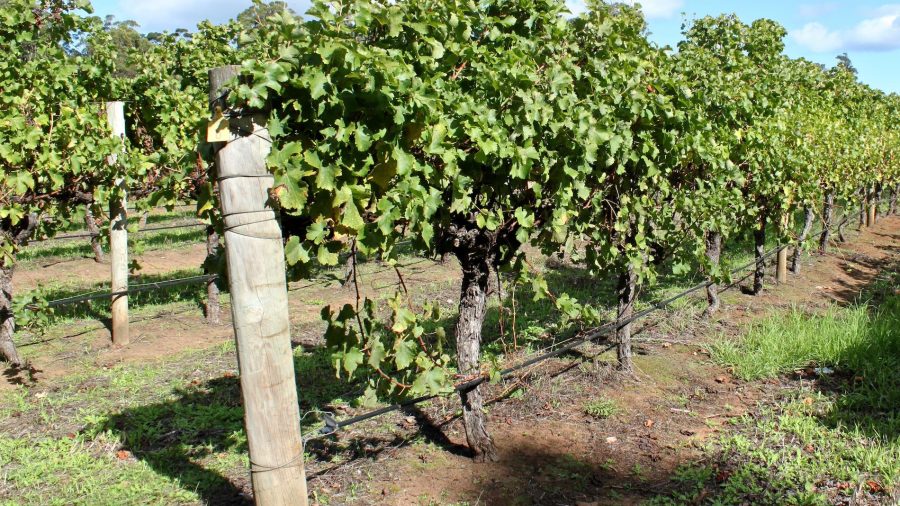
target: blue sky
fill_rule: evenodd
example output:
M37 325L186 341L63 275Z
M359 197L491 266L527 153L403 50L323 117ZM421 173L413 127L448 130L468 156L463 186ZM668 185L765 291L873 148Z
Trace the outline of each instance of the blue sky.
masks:
M837 54L847 52L858 69L861 81L888 92L900 92L900 3L888 3L882 0L831 1L815 2L782 0L640 0L648 20L653 40L662 45L676 45L681 36L681 25L685 19L733 11L746 22L763 17L775 19L790 31L786 41L786 52L793 57L802 57L831 66ZM181 27L193 29L198 21L206 19L216 22L226 21L251 4L249 0L94 0L95 14L102 16L113 14L119 19L131 19L139 22L142 31L170 31ZM297 12L303 13L309 7L309 0L287 0ZM576 12L583 7L582 0L568 0L571 9Z

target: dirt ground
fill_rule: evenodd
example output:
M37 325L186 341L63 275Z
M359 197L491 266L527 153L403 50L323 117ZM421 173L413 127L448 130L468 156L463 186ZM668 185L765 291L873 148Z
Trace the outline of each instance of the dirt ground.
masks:
M759 401L782 389L778 381L743 383L710 362L699 344L722 333L734 333L748 320L778 308L794 306L812 309L834 303L844 304L854 301L863 289L875 280L881 267L900 260L900 218L892 216L823 256L806 257L799 276L792 275L787 285L775 286L773 279L761 296L753 297L734 291L724 300L727 304L711 325L700 321L687 322L688 331L675 332L650 327L636 337L655 340L641 344L635 361L639 371L635 379L623 379L603 366L586 362L572 368L572 359L556 362L520 382L523 396L503 397L510 385L491 387L496 401L489 404L489 430L500 453L497 463L474 464L466 452L464 430L454 414L455 399L421 412L397 416L396 431L414 426L422 430L426 444L396 445L369 459L347 464L335 471L312 475L311 488L329 496L328 504L416 505L420 504L559 505L639 504L667 489L677 468L702 456L698 449L719 431L723 424L754 409ZM584 414L584 402L599 396L614 400L624 412L603 421ZM366 427L340 435L341 439L366 438Z
M593 356L599 345L549 362L517 380L490 387L489 428L501 456L496 463L476 464L469 458L455 398L439 400L420 409L388 415L338 434L337 445L357 447L354 457L334 457L335 442L311 441L306 450L320 458L307 469L316 504L367 504L410 505L429 504L550 505L637 504L665 490L678 466L701 457L699 448L730 419L748 412L779 385L741 382L709 361L700 344L718 335L737 333L743 324L774 309L795 306L813 308L852 302L877 276L882 266L900 259L900 218L891 216L825 255L805 256L800 276L791 275L788 284L777 287L771 279L763 295L752 297L733 289L724 298L724 309L712 322L698 320L699 307L670 313L637 329L636 378L623 378L610 370L605 360ZM132 322L132 344L126 348L111 347L104 323L79 322L53 338L64 344L30 357L33 369L29 381L45 384L86 364L104 368L122 362L159 360L189 350L209 348L233 339L228 306L224 306L222 326L207 326L197 306L153 315L136 315ZM298 345L316 346L321 336L320 308L325 304L338 305L355 301L355 293L330 280L291 283L289 295L294 339ZM105 279L109 266L80 259L15 273L18 290L67 279ZM432 296L458 292L458 268L453 262L445 266L428 259L408 259L399 269L408 285L429 287ZM202 244L178 251L151 251L139 258L147 274L197 267L206 255ZM392 291L400 282L392 268L374 263L361 268L363 297ZM599 420L584 413L585 402L602 397L615 401L622 410L614 417ZM22 381L21 377L6 375L4 385ZM249 493L247 479L235 479ZM356 414L348 409L340 417Z

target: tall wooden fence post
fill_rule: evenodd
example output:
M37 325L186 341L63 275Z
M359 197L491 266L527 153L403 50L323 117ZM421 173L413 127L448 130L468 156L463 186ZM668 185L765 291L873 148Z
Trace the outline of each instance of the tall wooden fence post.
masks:
M114 293L127 291L129 270L128 262L127 205L127 183L126 178L120 177L115 182L121 194L121 198L111 200L109 209L110 219L110 250L111 272L111 291ZM111 318L112 341L116 345L126 345L130 342L128 314L128 294L112 295ZM125 131L124 102L106 102L106 113L109 125L114 136L124 141ZM107 159L110 165L118 164L118 156L114 154Z
M224 241L247 435L253 488L256 505L307 505L307 497L298 400L291 343L283 244L280 227L273 210L268 204L273 180L266 167L266 158L272 146L263 115L243 111L227 111L230 118L219 123L220 130L229 127L230 141L217 145L216 162L221 210L224 222ZM240 67L230 66L210 70L210 103L225 110L222 98L225 87L239 72Z

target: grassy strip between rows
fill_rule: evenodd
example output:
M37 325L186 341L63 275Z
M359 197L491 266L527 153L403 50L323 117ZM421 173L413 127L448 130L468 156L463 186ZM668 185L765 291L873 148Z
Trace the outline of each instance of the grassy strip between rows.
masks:
M658 504L706 503L713 504L842 504L854 496L864 499L866 504L893 504L900 499L900 309L900 297L896 293L897 276L881 286L882 295L873 303L843 308L833 307L821 314L808 314L795 310L786 315L777 314L752 325L747 335L737 342L721 340L709 347L714 360L733 369L735 375L746 380L766 380L790 374L805 378L777 398L777 402L763 404L759 413L732 421L734 426L706 449L706 464L684 467L676 478L680 491L653 501Z

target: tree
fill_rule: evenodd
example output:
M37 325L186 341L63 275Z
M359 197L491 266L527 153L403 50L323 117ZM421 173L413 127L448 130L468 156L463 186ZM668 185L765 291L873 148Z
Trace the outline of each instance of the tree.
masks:
M276 1L266 2L262 0L254 0L253 5L240 13L236 18L237 23L245 30L249 32L260 29L264 25L270 21L276 15L288 13L296 17L296 14L285 1Z
M587 243L585 261L595 276L611 271L618 275L618 320L626 320L632 316L640 286L654 281L663 256L680 257L690 249L684 217L688 196L694 189L694 170L710 152L704 119L696 107L686 107L693 99L693 95L664 52L652 46L643 36L645 23L638 10L623 6L609 6L598 2L591 5L589 11L574 21L584 88L592 91L585 99L601 138L596 150L589 158L593 173L585 182L588 190L578 206L580 211L572 226ZM617 328L619 366L623 371L632 372L630 323Z
M842 68L849 72L854 76L858 76L858 70L856 69L847 53L846 52L837 56L836 59L838 62L838 67Z
M101 40L95 39L88 42L88 55L99 49L93 45L99 43L108 43L110 48L114 49L114 76L124 78L134 78L140 70L134 60L129 58L131 54L149 51L152 44L149 40L137 31L139 24L132 20L116 21L114 15L107 15L103 21L103 29L108 35Z

